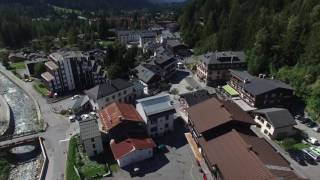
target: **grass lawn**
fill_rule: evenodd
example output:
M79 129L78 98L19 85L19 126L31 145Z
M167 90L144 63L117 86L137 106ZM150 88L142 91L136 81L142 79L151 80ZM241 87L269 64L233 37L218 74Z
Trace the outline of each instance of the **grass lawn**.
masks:
M24 62L19 62L17 63L11 63L10 65L10 69L25 69L25 65Z
M298 139L294 137L290 138L285 138L281 140L276 141L283 149L287 151L292 150L302 150L302 149L310 147L310 146L307 142L307 144L302 143L300 138Z
M7 160L1 159L0 160L0 180L4 180L8 179L10 168L10 166Z
M75 137L72 137L70 140L69 145L67 161L66 174L66 180L81 180L81 179L78 175L74 167L75 167L77 159L77 141Z
M112 45L116 42L114 41L100 41L99 44L101 45L105 48L109 46L110 45Z
M35 82L35 84L33 86L35 90L43 96L47 96L48 92L48 90L44 84L40 82Z
M100 177L110 172L107 166L103 164L100 164L94 161L90 160L86 154L82 151L82 148L79 142L79 136L75 136L70 139L70 140L68 156L68 162L67 166L66 173L67 180L71 180L80 179L79 175L78 177L76 171L74 168L74 166L76 167L79 173L82 178L81 179L94 179Z

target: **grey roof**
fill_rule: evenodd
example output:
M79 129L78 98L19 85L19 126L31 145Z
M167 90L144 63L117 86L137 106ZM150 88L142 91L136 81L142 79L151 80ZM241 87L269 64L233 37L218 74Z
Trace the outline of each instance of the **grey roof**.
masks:
M292 126L296 124L296 123L290 112L286 109L280 108L267 108L269 109L264 109L256 110L253 112L260 114L264 114L266 118L267 121L275 128L279 128L288 126Z
M72 107L73 110L77 109L81 107L87 103L88 101L89 103L89 98L86 94L85 96L81 96L78 98L77 98Z
M236 76L242 80L250 80L255 78L255 77L251 75L246 71L242 71L230 69L229 71Z
M201 61L207 65L210 64L225 64L233 62L233 63L246 62L245 59L245 55L243 51L222 51L220 52L210 52L206 54L200 56L200 61Z
M122 79L116 79L114 80L109 80L106 82L102 84L100 84L84 92L92 99L94 99L96 100L112 94L116 92L127 88L134 85L131 83Z
M141 80L146 83L148 83L153 77L157 75L160 76L162 75L163 71L160 67L154 64L152 64L148 63L150 64L141 64L134 69L138 72L137 73L136 76Z
M137 100L138 103L143 107L144 111L147 116L163 112L175 109L171 100L169 94L160 94L158 95L149 97Z
M161 66L165 66L175 61L176 61L176 60L173 55L163 54L159 55L158 55L152 59L154 63Z
M166 44L172 47L181 46L179 45L185 46L180 40L176 39L168 39L166 42Z
M293 90L293 88L289 85L277 80L266 79L260 78L254 78L250 80L249 81L249 82L241 84L246 91L253 95L260 95L273 90L281 88L284 89Z
M151 38L149 37L153 38L151 37L156 37L157 34L156 33L151 31L146 31L148 32L142 32L140 35L141 38Z
M204 101L208 99L210 99L210 97L207 91L207 90L202 89L202 90L195 91L193 92L185 93L180 95L181 98L186 99L184 100L188 103L189 107L190 107Z

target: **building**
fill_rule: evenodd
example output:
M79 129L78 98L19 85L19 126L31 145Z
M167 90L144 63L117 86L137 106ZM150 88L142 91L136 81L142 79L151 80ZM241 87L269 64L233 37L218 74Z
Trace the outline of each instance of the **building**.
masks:
M144 45L148 42L156 42L157 38L157 34L155 32L149 31L151 32L144 32L140 34L139 41L139 46L140 48L144 48Z
M239 180L256 179L300 179L291 168L289 163L269 145L265 139L257 137L251 130L250 126L255 124L252 118L235 104L229 101L221 101L213 98L193 106L188 110L189 116L189 125L193 139L198 147L199 151L203 158L204 163L211 173L212 177L211 179L235 179Z
M152 96L150 97L137 100L137 103L136 108L138 112L146 124L147 128L147 131L150 136L161 136L170 131L173 131L174 127L174 119L175 109L171 100L169 94L158 94L160 95Z
M157 56L151 58L150 61L151 61L150 64L157 65L160 69L161 67L162 73L162 77L163 79L167 79L171 77L176 71L177 65L177 60L174 56L174 55L169 54L166 53L162 54L157 54Z
M140 161L150 158L153 156L153 148L156 146L154 142L151 138L145 138L139 139L133 138L129 138L125 140L118 143L112 140L110 143L110 146L115 159L120 167L124 167L134 163Z
M296 125L296 123L290 112L286 109L280 108L267 108L269 109L265 109L255 110L253 113L255 122L259 125L257 125L260 129L262 134L266 136L271 139L275 139L284 138L296 134L296 129L295 131L294 125Z
M292 102L293 92L293 88L287 84L277 80L273 79L266 79L264 74L259 77L255 77L244 71L230 70L231 74L230 80L228 83L231 87L239 93L241 99L242 99L249 105L253 107L259 108L280 107L289 107Z
M99 113L100 120L102 127L102 131L109 134L110 138L115 140L115 142L119 142L124 140L130 137L130 138L145 137L146 135L146 130L145 123L142 118L136 110L134 106L129 104L114 102L101 110Z
M210 86L217 86L225 83L230 77L230 73L229 69L241 69L239 70L246 69L247 65L244 52L240 51L224 51L220 52L212 52L202 55L199 57L200 61L200 63L197 67L196 75L199 79L205 83Z
M201 89L202 90L197 90L195 91L182 94L180 94L180 96L179 100L182 112L186 114L186 115L188 114L187 111L188 108L204 101L208 99L210 99L210 95L209 95L207 90Z
M141 48L144 44L149 41L156 41L156 36L157 34L155 32L147 30L119 30L121 31L117 31L117 33L118 41L122 44L126 44L134 42L137 42Z
M134 69L134 74L136 78L137 78L139 82L143 87L143 93L146 95L152 95L159 92L160 90L160 82L162 79L162 69L159 67L155 65L151 64L141 64Z
M85 93L89 96L91 105L94 110L100 110L110 104L114 102L118 102L133 103L138 94L141 94L138 92L136 92L136 90L131 82L120 79L116 79L114 80L109 80L102 84L97 85L94 87L90 89L85 91Z
M56 93L60 95L65 94L71 91L77 91L87 89L92 87L97 84L103 83L106 79L106 75L104 71L102 71L101 63L100 59L96 59L92 56L87 55L79 51L59 51L49 55L49 61L45 63L45 65L47 72L43 73L41 76L48 88L52 93Z
M79 115L84 114L90 111L91 110L91 106L89 97L86 95L80 95L75 101L72 107L72 110L75 115Z
M186 56L190 55L191 51L190 53L189 48L178 39L169 39L165 41L165 45L166 49L167 49L173 54L181 56Z
M91 157L97 155L102 152L103 152L103 148L102 144L101 133L100 134L98 123L96 118L87 114L85 115L83 115L81 120L79 121L78 121L80 129L80 140L88 156Z

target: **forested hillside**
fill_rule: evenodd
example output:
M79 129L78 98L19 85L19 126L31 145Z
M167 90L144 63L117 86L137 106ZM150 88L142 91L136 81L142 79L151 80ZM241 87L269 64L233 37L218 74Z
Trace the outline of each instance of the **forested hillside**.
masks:
M182 28L182 34L185 42L194 47L196 53L202 53L212 50L245 50L248 57L248 69L252 74L264 73L277 75L277 77L289 83L296 88L296 94L301 97L306 101L308 111L316 118L319 119L320 113L320 13L320 0L214 0L191 0L185 8L179 20Z

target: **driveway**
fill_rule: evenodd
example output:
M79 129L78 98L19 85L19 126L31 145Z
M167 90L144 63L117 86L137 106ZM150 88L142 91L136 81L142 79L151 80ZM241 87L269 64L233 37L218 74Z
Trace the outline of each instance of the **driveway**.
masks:
M182 126L185 124L180 120L176 124L176 128L174 132L165 136L154 140L159 144L163 143L167 145L168 150L166 153L160 152L155 153L153 158L139 163L137 166L140 168L141 176L131 177L128 171L122 169L115 173L113 177L104 178L107 180L127 180L131 179L140 180L140 179L147 180L199 180L203 179L202 174L199 167L196 162L192 151L190 147L185 138L184 133L188 130Z

